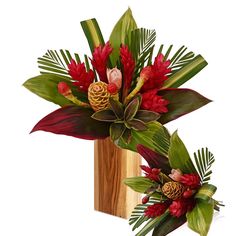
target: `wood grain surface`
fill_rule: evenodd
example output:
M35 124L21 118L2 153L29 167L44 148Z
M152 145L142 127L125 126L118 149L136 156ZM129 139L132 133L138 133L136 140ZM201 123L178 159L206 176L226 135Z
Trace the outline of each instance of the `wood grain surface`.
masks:
M110 138L102 140L95 140L94 156L95 160L94 165L94 179L95 183L94 190L94 201L95 210L99 211L116 216L121 217L125 219L129 217L133 209L140 201L140 194L133 191L127 187L122 182L124 178L137 176L141 174L140 167L141 160L140 156L136 153L127 150L121 149L116 146L111 142Z

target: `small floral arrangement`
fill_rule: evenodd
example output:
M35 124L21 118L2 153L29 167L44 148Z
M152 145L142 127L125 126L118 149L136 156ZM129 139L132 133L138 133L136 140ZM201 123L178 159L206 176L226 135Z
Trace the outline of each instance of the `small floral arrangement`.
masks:
M137 144L143 144L158 151L163 154L167 152L169 136L165 129L164 124L191 112L207 104L210 100L190 89L178 88L205 67L207 63L201 55L196 55L183 46L174 52L172 44L165 49L161 44L153 59L156 35L156 31L138 27L129 8L116 24L107 43L105 43L99 26L95 19L88 20L81 22L82 27L86 36L92 53L92 57L84 56L84 63L77 53L73 54L66 50L48 50L46 54L37 59L41 74L26 81L23 85L34 93L47 100L57 104L62 107L51 113L38 122L31 132L40 130L91 140L110 137L119 147L136 151ZM168 141L160 143L160 139Z
M184 144L176 132L171 137L171 139L168 156L163 156L158 153L151 150L142 145L138 145L137 150L147 162L149 166L142 165L141 168L144 172L145 176L131 178L125 179L125 184L134 190L145 194L142 200L142 204L138 205L134 210L130 218L130 225L134 224L133 231L146 222L145 226L135 235L139 236L143 236L154 229L152 236L163 236L168 234L183 224L187 221L190 228L202 236L207 236L212 221L214 209L218 211L220 206L224 206L219 202L212 198L217 188L213 185L208 183L212 172L211 167L214 161L214 156L206 147L194 153L195 165L192 161Z

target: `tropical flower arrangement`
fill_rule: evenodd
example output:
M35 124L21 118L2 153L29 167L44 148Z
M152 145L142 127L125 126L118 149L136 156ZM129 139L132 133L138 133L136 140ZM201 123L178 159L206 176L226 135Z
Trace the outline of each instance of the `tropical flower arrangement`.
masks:
M213 185L208 183L212 174L211 167L214 161L214 156L206 147L199 150L194 154L195 166L192 161L188 152L184 144L176 132L171 136L168 157L163 156L142 145L138 145L137 149L140 154L147 162L149 166L140 166L146 176L128 178L123 182L135 191L145 194L142 200L142 204L136 206L132 214L129 221L135 230L145 223L145 226L135 235L144 236L153 229L153 236L159 236L166 235L182 225L187 221L189 228L198 233L202 236L206 236L209 230L212 221L214 209L218 211L222 203L212 198L217 188Z
M137 235L146 235L150 230L154 229L153 235L166 235L188 220L189 227L203 236L207 235L214 209L218 210L220 203L211 198L216 190L215 186L208 184L210 173L209 169L214 160L213 156L207 149L195 154L197 169L193 164L184 145L175 132L172 137L163 125L195 110L207 104L210 100L193 90L179 87L189 80L204 68L208 64L201 55L196 55L183 46L174 51L172 45L166 47L162 44L158 46L157 52L154 52L156 34L155 30L138 28L129 8L117 22L106 44L96 19L92 19L80 22L89 44L92 53L91 57L84 55L84 60L76 53L72 54L67 50L48 50L38 61L41 74L26 81L23 85L32 92L43 98L62 107L54 111L39 121L32 130L32 132L40 130L89 140L104 139L108 137L119 147L140 153L148 162L149 166L140 167L145 171L146 177L137 177L126 179L125 183L136 191L146 194L142 205L138 205L130 219L135 229L147 222L145 226Z
M136 151L136 144L142 144L163 154L167 154L168 142L159 142L159 137L168 140L169 136L162 125L191 112L207 104L210 100L190 89L176 88L190 79L208 64L200 54L196 56L192 51L188 52L185 46L180 47L177 51L173 52L173 44L164 50L164 45L160 45L155 57L153 58L156 35L156 31L142 28L138 28L129 8L116 24L107 43L105 43L100 29L95 19L88 20L81 23L91 49L92 57L84 56L84 63L77 53L73 55L67 50L48 50L46 54L37 59L42 74L26 81L24 85L27 89L41 97L62 107L51 113L38 122L31 132L41 130L58 134L62 134L89 140L102 139L109 137L120 147Z

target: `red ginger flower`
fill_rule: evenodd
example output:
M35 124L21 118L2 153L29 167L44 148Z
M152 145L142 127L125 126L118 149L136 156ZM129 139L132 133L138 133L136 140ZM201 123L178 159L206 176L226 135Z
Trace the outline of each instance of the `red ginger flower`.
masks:
M93 54L93 58L91 61L91 62L93 66L96 70L99 76L101 81L107 83L108 83L107 76L106 71L107 73L107 64L110 53L111 55L112 49L112 48L109 42L108 42L103 46L101 45L95 48Z
M159 180L160 169L154 168L153 169L147 166L142 165L140 166L142 170L146 172L146 174L145 172L146 178L147 178L154 181L158 182Z
M70 63L69 65L68 63L68 72L69 74L75 82L73 84L79 88L81 90L85 92L89 91L88 90L89 85L93 82L94 78L94 72L91 70L90 69L87 73L84 63L76 63L76 62L73 58Z
M135 67L135 62L131 53L128 48L128 46L122 45L120 49L120 52L121 62L123 66L123 77L124 83L123 91L123 95L125 98L128 93L131 86L133 76Z
M161 215L166 211L169 206L169 202L165 201L167 202L159 203L157 203L153 205L147 207L147 209L146 209L144 214L146 214L144 215L150 218L154 218L157 217Z
M142 94L142 101L141 108L145 110L150 110L159 113L164 113L168 112L168 110L166 106L170 103L168 101L164 99L160 96L157 95L158 89L152 89L154 90L150 90Z
M160 89L162 86L165 80L169 79L168 78L166 75L171 72L171 68L167 68L170 66L171 62L170 60L164 61L164 55L162 54L158 54L156 57L153 65L149 66L148 65L149 69L146 74L148 80L143 86L141 91L144 92L145 92L152 89ZM146 67L142 69L144 70Z
M58 85L58 92L65 97L71 95L72 93L71 89L70 88L66 82L59 82Z
M180 181L183 184L188 187L192 189L195 189L199 187L200 185L200 178L198 174L194 173L190 174L185 174L181 176Z
M185 214L189 211L190 211L194 208L195 204L195 200L192 198L188 198L190 199L180 199L173 201L169 207L169 211L172 216L179 217Z

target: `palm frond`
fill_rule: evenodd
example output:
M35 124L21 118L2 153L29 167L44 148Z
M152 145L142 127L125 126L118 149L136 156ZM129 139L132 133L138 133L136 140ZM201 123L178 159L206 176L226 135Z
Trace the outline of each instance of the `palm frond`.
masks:
M168 58L171 62L170 67L172 70L170 74L168 75L170 76L174 74L178 71L183 67L189 63L194 59L195 55L192 51L188 52L187 51L187 47L185 46L180 47L176 52L173 52L173 45L171 45L166 49L168 50L164 50L164 44L160 45L158 52L158 54L161 53L164 55L164 60L168 60ZM173 56L170 56L171 55Z
M154 204L160 202L159 200L155 198L151 198L147 204L140 204L135 207L129 219L129 224L131 225L135 224L134 225L132 229L133 231L143 224L145 222L149 220L149 221L152 220L144 215L145 209L149 206Z
M212 171L210 169L215 160L214 157L214 155L207 149L209 148L203 148L194 153L195 162L197 166L198 172L201 179L201 181L203 184L208 182L210 180L210 176L212 173Z
M156 31L142 28L138 29L132 30L130 35L126 37L126 45L128 45L129 49L132 53L133 56L136 63L135 72L135 78L139 75L140 71L146 64L151 63L154 46L154 43L156 39Z
M38 66L40 69L40 73L43 74L52 74L61 75L61 76L70 78L70 76L68 74L68 68L67 66L70 62L73 57L72 57L71 53L67 50L62 50L62 49L58 51L54 50L48 50L42 57L38 58ZM74 59L79 63L80 63L80 58L78 54L76 52L74 55Z

